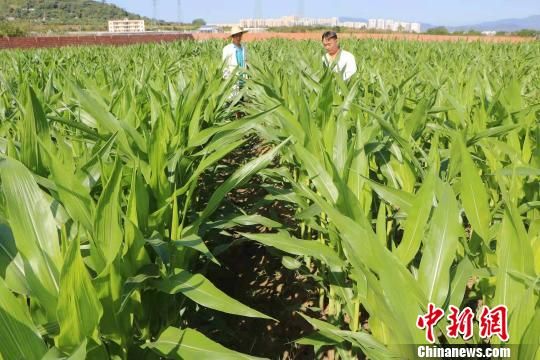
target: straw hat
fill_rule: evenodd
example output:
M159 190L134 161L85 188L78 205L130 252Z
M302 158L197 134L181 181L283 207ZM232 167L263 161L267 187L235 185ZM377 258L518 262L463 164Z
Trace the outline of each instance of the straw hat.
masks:
M242 34L248 32L241 27L239 26L233 26L231 29L230 35L231 37L238 34Z

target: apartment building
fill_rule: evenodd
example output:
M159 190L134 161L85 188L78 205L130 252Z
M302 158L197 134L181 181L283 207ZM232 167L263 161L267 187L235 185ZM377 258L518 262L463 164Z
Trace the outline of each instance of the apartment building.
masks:
M144 20L132 20L125 19L121 20L112 20L108 22L108 28L110 33L128 33L145 32L145 24Z

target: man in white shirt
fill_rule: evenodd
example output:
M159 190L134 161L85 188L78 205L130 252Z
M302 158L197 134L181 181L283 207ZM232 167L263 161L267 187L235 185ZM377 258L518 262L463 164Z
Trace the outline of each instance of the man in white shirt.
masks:
M245 32L248 32L237 26L233 26L230 35L232 42L224 47L222 55L222 61L224 62L223 75L224 78L227 79L233 74L237 67L246 68L247 66L246 59L247 61L246 50L242 43L242 37Z
M336 72L342 72L344 80L347 80L356 73L357 69L356 63L354 55L340 48L337 33L333 31L326 31L322 36L322 43L327 53L322 58L324 64L332 68Z
M247 59L246 50L242 43L243 34L247 31L238 26L233 26L230 35L232 42L224 47L222 52L223 70L223 79L230 79L237 69L236 76L238 80L235 82L227 99L230 101L237 97L244 86L247 76L244 70L247 68ZM236 112L235 115L237 119L244 115L240 112Z

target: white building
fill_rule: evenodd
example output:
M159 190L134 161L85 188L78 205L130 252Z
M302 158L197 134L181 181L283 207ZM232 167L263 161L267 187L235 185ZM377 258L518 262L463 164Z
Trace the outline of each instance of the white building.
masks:
M196 31L203 33L219 33L223 32L223 29L217 26L213 25L206 25L201 27Z
M398 27L396 31L407 32L411 32L411 23L403 22L399 22L399 23Z
M327 27L336 27L338 26L355 29L373 29L389 31L420 32L421 28L419 23L413 23L398 21L391 19L369 19L368 22L355 22L349 21L340 23L338 17L324 18L306 18L294 16L282 16L284 17L271 19L253 18L241 19L239 25L245 28L256 29L264 28L285 27L304 26L308 27L312 26Z
M333 27L338 26L339 22L337 17L325 18L302 18L295 16L285 16L280 18L274 19L255 19L251 18L245 19L240 20L240 26L247 28L281 27L306 26L324 26Z
M391 19L369 19L367 25L367 29L373 29L398 32L397 31L406 32L410 32L421 33L421 27L420 23L413 23L398 21Z
M131 20L125 19L123 20L112 20L108 22L108 26L109 32L114 33L128 33L145 32L145 24L144 20Z
M356 29L367 29L368 27L368 23L362 22L340 22L339 25L341 27Z
M496 31L482 31L481 34L487 36L494 36L496 35Z

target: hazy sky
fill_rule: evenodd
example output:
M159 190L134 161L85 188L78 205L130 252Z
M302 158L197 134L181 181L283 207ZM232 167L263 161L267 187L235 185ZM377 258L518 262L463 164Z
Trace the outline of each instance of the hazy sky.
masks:
M431 0L322 0L304 0L304 15L312 17L331 17L388 18L406 21L415 21L443 25L465 25L479 22L540 14L540 0L455 0L451 1ZM256 16L256 0L182 0L182 21L190 21L196 18L204 18L208 23L227 22L236 22L242 18ZM299 11L299 0L260 0L262 17L277 17L285 15L296 15ZM153 0L109 0L108 2L118 5L130 11L150 17L153 15ZM158 18L166 20L177 21L177 0L158 0Z

